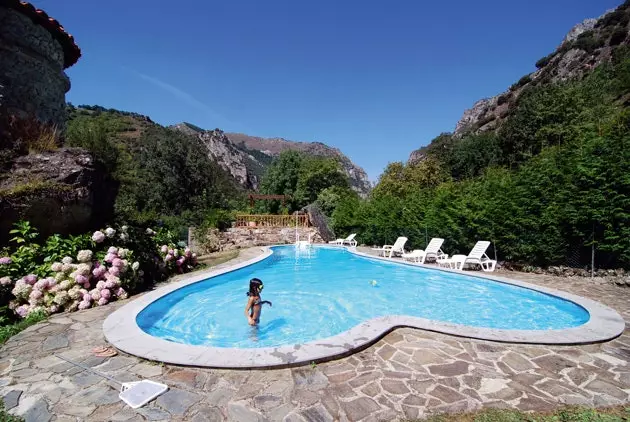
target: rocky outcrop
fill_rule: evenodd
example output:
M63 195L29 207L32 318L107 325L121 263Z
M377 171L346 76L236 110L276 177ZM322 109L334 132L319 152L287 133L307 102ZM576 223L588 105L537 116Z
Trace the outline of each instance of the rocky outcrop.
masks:
M55 233L64 234L75 234L84 232L101 225L113 215L113 205L117 187L106 175L106 170L97 164L89 153L79 148L62 148L56 151L26 155L14 159L9 172L0 173L0 236L6 236L13 223L23 219L31 222L44 237ZM0 237L0 245L8 240Z
M198 137L203 143L207 149L210 157L215 161L237 181L242 186L248 189L256 190L258 187L260 176L262 172L263 166L256 158L240 149L235 146L221 129L207 130L203 130L193 125L186 123L175 124L172 128L188 135Z
M536 62L537 71L525 76L506 91L493 97L479 100L469 109L465 111L456 125L454 133L456 137L470 131L487 131L496 128L508 115L507 111L523 90L529 86L563 81L580 77L602 63L611 60L612 52L617 45L628 43L628 28L630 12L627 6L623 5L615 11L608 11L598 19L587 19L573 27L565 37L560 45L552 54ZM618 14L619 19L605 19L611 14ZM624 40L624 30L627 35Z
M282 152L288 150L293 150L302 152L310 155L326 157L334 157L339 159L343 169L348 176L351 185L354 190L362 196L366 196L370 191L372 187L367 175L365 171L360 167L356 165L345 155L338 149L329 146L320 142L299 142L291 141L281 138L263 138L237 133L227 133L228 138L237 146L241 146L249 150L259 151L270 156L277 156Z

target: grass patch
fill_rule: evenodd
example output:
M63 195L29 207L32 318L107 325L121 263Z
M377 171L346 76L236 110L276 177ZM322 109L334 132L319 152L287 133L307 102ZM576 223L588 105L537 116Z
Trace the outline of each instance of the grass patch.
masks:
M0 422L24 422L24 419L20 417L11 415L6 411L4 405L4 401L0 399Z
M68 192L72 190L72 187L68 185L47 181L35 180L7 189L0 189L0 199L6 199L22 197L45 191L52 192Z
M8 325L0 326L0 345L3 344L11 337L31 326L46 319L47 315L43 312L33 312L25 318L15 323ZM4 420L0 416L0 422Z
M229 251L224 251L211 254L199 257L198 262L206 266L206 268L216 266L236 258L239 254L239 250L231 250Z
M617 407L594 409L582 407L568 407L557 410L553 412L533 413L526 413L515 410L487 409L472 413L448 415L447 414L431 416L424 421L430 422L626 422L630 421L630 407L624 406L617 406Z

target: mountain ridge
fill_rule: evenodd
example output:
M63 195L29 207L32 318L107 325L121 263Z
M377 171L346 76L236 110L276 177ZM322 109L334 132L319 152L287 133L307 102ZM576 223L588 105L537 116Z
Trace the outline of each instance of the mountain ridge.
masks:
M309 142L293 141L278 137L272 138L265 138L239 133L228 133L218 129L206 130L187 122L183 122L170 126L170 128L191 136L196 136L203 142L210 154L221 167L229 173L244 187L248 189L257 190L263 174L267 166L283 151L292 150L315 156L338 158L343 170L347 174L352 188L362 196L366 196L372 188L365 171L354 163L337 148L329 146L321 142Z
M458 139L467 133L489 132L498 129L509 116L511 111L522 92L531 86L544 85L579 78L590 72L602 63L611 61L613 52L617 47L628 44L630 16L630 1L626 1L616 9L608 10L598 18L589 18L575 25L565 36L558 47L550 54L536 61L536 70L524 76L505 91L490 97L483 98L475 102L471 108L465 110L455 126L454 131L444 133ZM441 139L441 135L427 145L411 152L407 163L414 163L424 159L427 150L433 142Z

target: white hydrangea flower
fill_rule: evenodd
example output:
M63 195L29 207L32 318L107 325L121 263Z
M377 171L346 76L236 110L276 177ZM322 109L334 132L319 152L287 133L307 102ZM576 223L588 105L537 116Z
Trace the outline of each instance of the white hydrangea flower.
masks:
M105 235L109 238L111 238L116 234L116 230L110 227L107 227L105 231Z
M69 301L70 299L68 292L64 291L59 291L61 292L57 292L54 298L54 302L59 305L63 305Z
M91 271L91 265L86 263L82 263L77 266L77 268L76 272L81 275L88 276L90 275Z
M84 263L89 262L92 258L93 253L92 252L91 250L82 250L78 252L77 259L80 262Z
M62 261L63 264L71 264L73 263L73 259L71 257L67 256L63 258Z
M133 263L132 266L133 271L137 271L138 270L140 266L139 261L138 263L137 261Z

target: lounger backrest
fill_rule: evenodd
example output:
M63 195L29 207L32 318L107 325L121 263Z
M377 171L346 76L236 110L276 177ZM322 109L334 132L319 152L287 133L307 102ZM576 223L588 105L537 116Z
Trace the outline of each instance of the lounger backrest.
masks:
M392 249L396 251L400 251L404 249L404 246L408 239L405 237L398 237L394 244Z
M444 239L440 238L432 238L425 250L425 251L428 255L428 253L437 254L441 247L444 241Z
M356 237L356 233L354 233L350 235L344 240L348 241L351 241L352 240Z
M488 241L478 241L471 251L469 255L468 254L468 258L475 258L481 260L482 256L484 255L490 244L490 242Z

